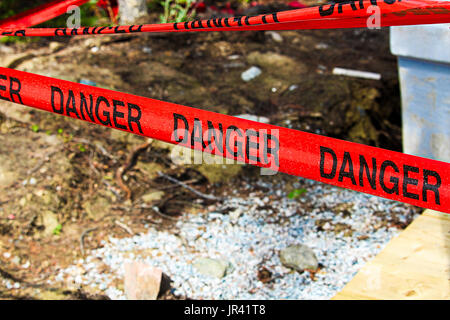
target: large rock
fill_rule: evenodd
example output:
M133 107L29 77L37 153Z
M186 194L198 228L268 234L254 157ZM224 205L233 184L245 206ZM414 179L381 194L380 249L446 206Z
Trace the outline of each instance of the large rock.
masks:
M204 164L196 167L199 172L211 183L227 182L238 176L242 172L243 166L239 164Z
M22 123L29 123L31 119L31 114L33 110L31 108L13 103L1 100L0 101L0 113L1 113L6 117Z
M150 203L161 200L164 196L166 194L162 191L152 191L145 194L141 197L144 202L146 203Z
M34 54L26 53L18 53L20 54L4 55L0 61L0 67L11 68L16 68L24 61L32 59L34 56Z
M153 179L157 177L158 177L158 172L164 171L164 167L160 164L153 162L148 162L138 161L137 165L136 163L136 168L142 171L148 179Z
M106 198L102 196L95 196L95 197L91 199L88 201L84 202L82 206L86 213L89 218L95 221L102 218L103 217L110 212L111 205L109 200Z
M10 162L7 155L1 155L0 153L0 191L2 188L6 188L11 185L18 179L18 175L16 171L13 170L14 166L8 162Z
M280 255L280 259L283 265L289 268L294 269L298 271L303 271L307 269L310 270L316 270L318 267L318 261L313 251L308 247L304 245L293 245L281 250Z
M295 60L290 57L273 52L262 53L258 51L254 51L249 54L247 58L248 63L252 65L256 65L274 75L278 78L284 78L291 79L295 75L303 74L307 72L307 66L301 62Z
M42 213L41 217L42 221L42 225L44 226L44 230L43 232L44 236L51 236L59 225L58 219L56 214L48 210L46 210Z
M110 138L115 141L127 144L127 148L128 148L132 149L136 147L136 145L144 143L145 139L143 137L127 132L119 130L110 130Z
M206 258L200 258L196 260L194 264L194 268L200 273L204 275L218 278L222 278L224 277L229 266L229 263L225 261L221 260Z
M135 262L125 264L125 270L124 289L128 300L156 300L160 291L162 275L162 270L148 265L144 263Z

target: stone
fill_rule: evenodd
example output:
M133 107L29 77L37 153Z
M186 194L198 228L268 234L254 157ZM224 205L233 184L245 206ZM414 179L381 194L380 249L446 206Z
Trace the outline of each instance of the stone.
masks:
M196 170L200 172L211 184L217 183L223 183L232 180L238 176L242 172L243 166L238 163L236 164L205 164L196 166ZM218 156L207 154L206 157L211 156L208 161L215 161L213 159L217 159ZM225 162L222 157L221 161ZM205 160L205 153L203 156Z
M86 213L89 218L95 221L103 217L108 213L110 212L110 208L111 206L110 202L107 198L100 196L98 196L86 202L84 202L82 206Z
M247 82L252 80L257 77L262 73L261 69L255 66L253 66L248 69L249 70L244 71L241 75L242 80Z
M248 120L253 121L264 123L269 123L270 121L270 119L266 117L262 116L253 115L249 114L241 114L239 115L235 115L235 117L244 119Z
M31 114L30 109L31 108L5 101L2 100L0 104L0 112L7 118L9 118L16 121L24 123L28 123L31 122Z
M11 170L10 166L6 166L6 161L1 161L2 159L3 160L3 156L1 154L0 156L0 189L5 188L9 186L15 182L18 178L18 174L15 171Z
M280 43L283 42L283 38L278 32L272 31L268 31L265 33L271 37L273 41Z
M318 266L318 261L313 251L309 247L299 244L301 245L293 245L281 250L279 256L281 261L284 266L301 272L305 270L317 270Z
M21 264L21 260L19 256L14 256L11 260L12 263L16 265L20 265Z
M53 52L55 52L63 48L64 46L65 45L60 42L52 41L49 45L49 49Z
M45 228L43 232L45 236L49 236L52 235L54 230L58 227L60 223L58 222L57 215L51 211L47 210L42 213L42 224Z
M218 278L223 278L226 274L226 272L229 267L229 263L225 261L216 259L206 258L200 258L195 261L193 267L200 273L207 276Z
M157 177L158 177L158 172L163 171L164 171L164 167L160 164L153 162L148 162L138 161L137 165L136 163L136 168L137 168L143 172L148 179L153 179Z
M211 56L217 58L230 56L233 53L234 49L232 45L228 42L224 41L217 41L219 42L214 42L210 47L210 52Z
M134 147L134 145L143 143L144 139L141 137L128 132L123 131L119 130L110 130L110 138L113 140L120 142L125 143L131 147Z
M19 54L14 54L5 56L1 59L0 63L0 67L11 68L16 68L20 65L25 61L29 60L35 57L35 55L30 53L17 53Z
M297 61L290 57L273 52L262 53L258 51L254 51L249 54L247 58L248 63L259 67L278 78L282 78L291 79L292 75L296 75L303 74L307 72L307 66L300 61Z
M230 219L233 223L236 223L241 215L243 214L242 209L238 208L237 209L232 211L229 213Z
M164 196L166 194L162 191L153 191L145 194L141 197L144 202L147 203L151 203L155 201L161 200Z
M162 269L156 268L144 263L133 261L135 262L128 263L124 265L125 270L124 287L125 293L128 300L156 300L160 291L162 276Z

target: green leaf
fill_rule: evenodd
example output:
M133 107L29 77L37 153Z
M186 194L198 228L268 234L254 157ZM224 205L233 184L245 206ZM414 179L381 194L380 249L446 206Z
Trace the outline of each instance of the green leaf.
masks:
M31 126L31 130L34 132L38 132L39 130L39 126L35 124Z
M295 189L288 194L288 198L290 199L294 199L297 198L303 194L307 192L307 190L303 188L301 189Z
M60 235L60 234L62 230L62 225L60 224L58 224L53 231L53 234L56 235Z

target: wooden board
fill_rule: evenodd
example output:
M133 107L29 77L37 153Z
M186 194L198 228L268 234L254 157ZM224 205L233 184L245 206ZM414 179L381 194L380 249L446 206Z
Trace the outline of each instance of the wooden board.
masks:
M450 214L427 210L414 221L398 236L391 240L383 251L364 266L348 284L332 299L337 300L360 299L450 299Z

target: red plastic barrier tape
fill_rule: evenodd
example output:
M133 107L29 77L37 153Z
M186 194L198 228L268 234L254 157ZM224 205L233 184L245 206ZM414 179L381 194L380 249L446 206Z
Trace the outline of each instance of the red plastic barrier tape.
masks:
M90 0L67 0L63 1L59 0L42 5L1 21L0 22L0 29L11 28L23 28L40 24L47 21L66 13L68 7L75 5L79 6L89 1Z
M256 30L285 30L308 29L348 28L367 27L368 18L373 17L374 12L367 9L372 6L380 9L380 26L450 23L450 2L446 1L393 0L355 0L345 2L314 7L253 16L246 16L227 18L219 18L178 23L152 24L127 26L105 27L60 28L14 29L0 29L0 35L29 36L67 36L97 34L117 34L143 32L184 32L207 31L233 31Z
M28 106L156 139L262 167L378 196L444 212L450 213L450 164L405 154L299 131L238 118L166 102L37 75L0 67L0 98Z

